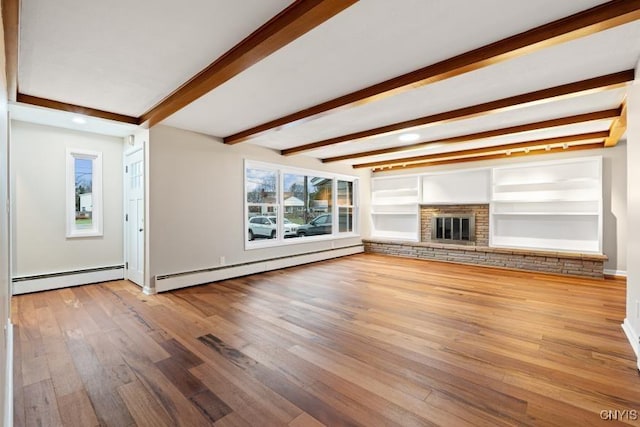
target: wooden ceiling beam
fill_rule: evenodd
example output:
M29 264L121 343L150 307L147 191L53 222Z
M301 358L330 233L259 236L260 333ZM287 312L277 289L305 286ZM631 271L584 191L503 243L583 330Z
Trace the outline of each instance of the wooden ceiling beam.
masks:
M605 140L604 145L606 147L612 147L616 145L625 132L627 127L627 106L625 101L621 108L621 113L619 117L615 120L613 122L609 130L610 136Z
M634 80L635 71L631 69L620 72L523 94L459 109L370 129L286 149L281 151L281 155L289 155L298 154L320 148L348 141L352 141L429 125L443 124L518 108L535 103L547 102L573 96L588 94L620 87Z
M595 149L602 149L602 141L595 143L589 143L577 145L571 145L567 147L559 146L551 147L547 150L546 148L533 148L528 152L523 151L507 153L506 152L500 153L483 155L464 158L457 158L441 160L423 163L417 163L405 165L396 165L385 168L373 169L372 172L379 172L395 170L402 170L412 168L420 168L460 163L472 162L485 160L514 158L528 156L548 154L552 154L562 152L570 152Z
M16 98L17 102L48 108L94 117L121 122L137 125L138 123L138 118L91 108L57 101L18 93Z
M403 146L385 148L349 154L322 159L322 163L327 163L359 158L393 153L411 151L428 147L434 144L448 144L475 141L481 139L510 135L526 132L563 126L600 120L615 119L619 117L622 109L618 109L612 109L565 117L498 129L459 136L443 139L427 141Z
M141 124L152 126L160 122L174 113L247 69L357 2L359 0L297 0L292 4L215 61L141 116L140 120Z
M2 0L1 4L4 36L5 56L5 69L7 81L7 95L9 101L15 101L17 96L17 85L19 37L19 22L20 0Z
M245 141L271 130L306 122L337 110L364 104L385 98L462 74L537 51L545 48L593 34L640 19L640 0L614 0L535 28L467 52L420 69L354 92L282 117L226 137L224 141L228 144L234 144Z
M530 149L534 147L542 146L542 147L560 144L566 144L597 140L603 140L609 136L609 131L601 131L575 135L551 138L487 147L456 151L451 152L394 159L352 165L354 169L363 168L369 168L427 162L455 157L481 156L499 151Z

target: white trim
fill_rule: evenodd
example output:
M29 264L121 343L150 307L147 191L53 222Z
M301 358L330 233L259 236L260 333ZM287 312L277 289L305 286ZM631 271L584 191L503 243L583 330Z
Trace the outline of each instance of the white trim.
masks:
M638 369L640 369L640 338L637 332L636 332L628 319L629 318L625 318L624 322L621 326L638 360Z
M102 182L103 178L102 171L102 153L88 150L67 148L66 153L66 238L77 238L103 236L103 213ZM92 161L92 229L76 229L75 220L75 159L84 159Z
M627 272L628 271L624 270L604 269L603 272L605 275L616 276L627 277Z
M136 145L132 146L128 144L126 137L125 136L123 143L122 165L123 165L122 171L123 177L122 199L123 213L122 219L123 223L123 263L126 263L128 259L128 236L127 223L125 220L125 216L129 213L127 212L128 200L128 186L126 168L126 164L128 156L132 155L139 151L143 150L143 145ZM128 270L125 268L124 279L128 279ZM135 135L129 135L133 137L135 142ZM143 164L144 162L144 151L143 153Z
M349 175L318 170L296 167L285 164L264 162L245 158L245 170L248 166L254 168L260 168L278 171L283 171L287 173L312 176L315 177L353 181L359 179L359 177L355 175Z
M56 275L55 277L36 278L28 280L17 281L12 284L13 295L49 290L95 283L124 279L124 268L113 269Z
M155 280L155 292L162 292L202 284L253 274L275 270L320 261L365 252L362 245L352 247L342 248L308 254L296 255L273 260L259 261L251 263L205 271L183 274Z
M5 380L4 425L7 426L13 426L13 358L14 354L13 337L13 326L9 318L7 322L5 330L6 344L6 355Z

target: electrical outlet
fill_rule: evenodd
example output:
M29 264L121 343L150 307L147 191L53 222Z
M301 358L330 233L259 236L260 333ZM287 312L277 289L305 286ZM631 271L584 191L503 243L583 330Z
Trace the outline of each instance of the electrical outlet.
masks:
M226 265L226 257L224 256L220 256L219 263L221 266Z

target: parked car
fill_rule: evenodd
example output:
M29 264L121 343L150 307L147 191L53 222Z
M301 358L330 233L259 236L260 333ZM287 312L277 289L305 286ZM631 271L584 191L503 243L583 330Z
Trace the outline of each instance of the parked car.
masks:
M257 237L274 239L277 235L277 218L274 216L256 216L249 219L248 239L253 240ZM298 225L289 221L285 217L284 222L284 238L296 236Z
M298 228L301 225L294 222L289 221L287 218L283 218L284 226L284 235L285 239L288 237L297 237L298 235Z
M297 230L299 226L299 224L294 223L287 219L288 218L283 218L284 228L284 236L285 238L290 237L296 237L297 235ZM275 216L270 216L268 217L273 223L277 223L276 218Z
M267 238L275 238L277 234L277 226L275 221L271 221L268 217L264 216L256 216L249 219L249 223L248 238L250 241L255 239L256 237Z
M326 234L332 234L332 214L322 214L311 221L307 224L300 225L297 230L297 235L301 237L306 236Z

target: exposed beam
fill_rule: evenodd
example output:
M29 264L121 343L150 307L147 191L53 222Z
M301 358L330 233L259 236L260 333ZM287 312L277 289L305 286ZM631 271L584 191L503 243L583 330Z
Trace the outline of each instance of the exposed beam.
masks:
M20 0L2 0L2 12L5 52L5 69L7 81L7 95L9 101L15 101L17 94L17 84L19 37L19 22Z
M449 138L422 142L413 144L367 151L322 159L322 162L326 163L358 158L401 152L411 151L422 148L426 148L433 144L446 144L466 142L482 139L515 134L525 132L581 123L585 123L593 121L618 118L621 113L621 109L610 109L589 113L548 120L532 123L470 134Z
M625 101L622 106L620 115L617 119L613 121L609 131L611 135L605 140L604 145L606 147L611 147L616 145L622 136L625 132L627 127L627 106Z
M150 126L158 123L177 111L204 95L288 44L347 8L359 0L297 0L242 41L180 87L151 109L141 116L141 123Z
M582 134L551 138L486 147L435 154L418 156L357 164L353 165L354 169L362 168L369 168L425 162L455 157L481 156L499 151L530 149L534 147L558 144L565 144L597 140L603 140L609 136L609 131L601 131Z
M373 169L372 172L378 172L396 170L401 170L411 168L420 168L458 163L471 162L494 159L505 159L517 157L539 155L548 154L552 154L560 152L589 150L602 148L602 142L591 143L576 145L571 145L566 148L559 146L551 147L548 149L539 147L531 148L529 152L520 151L507 154L505 152L501 153L476 156L472 157L448 159L423 163L417 163L405 165L397 165L386 168Z
M498 41L423 68L308 108L248 129L225 138L225 143L234 144L248 140L270 130L308 121L321 116L333 110L355 106L382 99L422 86L436 82L507 60L575 39L597 33L635 20L640 19L640 0L615 0Z
M634 69L558 86L463 108L379 127L336 137L287 149L281 151L281 155L292 155L348 141L352 141L404 130L410 128L447 123L522 107L529 104L553 101L567 97L587 94L620 87L634 79Z
M138 125L138 118L86 107L32 96L19 93L17 95L17 102L48 108L84 115L110 120Z

